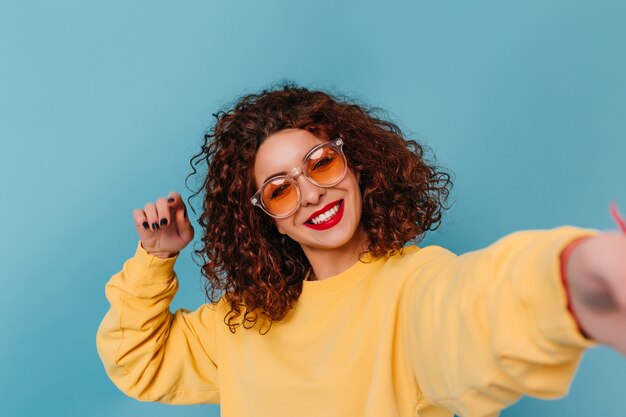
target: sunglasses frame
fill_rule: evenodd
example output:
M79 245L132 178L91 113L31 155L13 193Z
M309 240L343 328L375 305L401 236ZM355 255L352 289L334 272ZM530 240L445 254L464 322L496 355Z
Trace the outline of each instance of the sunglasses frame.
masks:
M344 141L340 137L333 140L317 145L307 152L303 158L302 163L299 167L294 168L286 174L275 175L269 178L265 181L251 198L250 201L253 205L259 207L267 214L272 217L277 219L289 217L300 207L301 194L299 185L295 180L301 173L311 183L318 187L327 188L334 186L343 180L347 171L348 167L347 159L343 151ZM310 156L319 149L325 147L331 147L337 150L344 162L344 169L338 180L328 185L323 185L310 178L306 170L307 161ZM283 177L293 183L296 187L297 199L297 203L288 213L280 215L273 214L265 206L261 197L263 188L271 182Z

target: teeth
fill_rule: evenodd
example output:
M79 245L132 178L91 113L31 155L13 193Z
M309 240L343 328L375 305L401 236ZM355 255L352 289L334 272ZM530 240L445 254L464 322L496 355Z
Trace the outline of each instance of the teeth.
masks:
M311 223L316 224L322 223L323 222L327 220L336 214L339 210L340 204L337 204L337 205L333 207L327 211L317 216L311 220Z

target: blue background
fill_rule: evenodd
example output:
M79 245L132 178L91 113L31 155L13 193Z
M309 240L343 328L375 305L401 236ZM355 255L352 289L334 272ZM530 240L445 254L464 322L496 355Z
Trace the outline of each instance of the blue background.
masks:
M137 241L131 211L175 189L189 197L184 179L214 112L244 93L253 92L283 78L349 95L387 110L390 118L432 148L440 164L455 172L454 202L440 230L425 241L443 245L459 253L485 246L513 230L551 227L566 224L605 229L613 227L606 208L613 198L626 210L626 52L626 3L617 0L435 1L203 1L4 1L0 2L0 172L2 189L0 246L1 276L0 414L6 416L218 416L217 405L182 407L141 403L125 397L107 379L95 349L95 332L107 308L103 285L134 251ZM526 399L504 412L503 416L553 416L626 415L622 408L626 359L602 346L588 351L567 399L549 402ZM176 265L182 285L173 307L195 308L204 301L201 276L187 248Z

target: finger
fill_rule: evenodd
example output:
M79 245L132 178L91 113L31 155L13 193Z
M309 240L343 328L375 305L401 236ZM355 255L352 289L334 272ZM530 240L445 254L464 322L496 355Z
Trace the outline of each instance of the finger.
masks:
M172 212L174 216L181 207L184 211L184 218L187 222L187 209L181 195L174 191L168 194L168 202L169 206L173 209Z
M170 208L166 199L162 197L157 199L156 203L157 215L157 220L160 227L167 227L171 222L171 217Z
M141 240L150 236L151 231L149 223L146 216L145 212L141 209L135 208L132 214L135 226L139 236Z
M147 203L144 207L144 211L146 215L148 223L149 223L152 230L158 230L159 228L159 224L158 215L156 207L157 206L153 203Z
M189 219L187 214L186 207L183 206L176 211L176 217L177 227L178 233L183 240L187 242L191 241L194 236L194 230Z
M626 221L621 215L615 202L612 202L610 206L610 212L613 219L618 226L621 231L626 234Z
M168 194L168 198L167 200L168 204L172 209L176 210L181 207L185 206L182 196L177 192L173 191ZM174 213L174 211L171 212Z

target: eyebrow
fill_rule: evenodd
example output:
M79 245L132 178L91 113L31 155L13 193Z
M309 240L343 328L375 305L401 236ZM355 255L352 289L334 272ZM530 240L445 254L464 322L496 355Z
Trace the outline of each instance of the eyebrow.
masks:
M272 174L265 178L261 184L264 184L273 178L279 177L282 175L287 175L287 173L293 171L294 168L298 168L299 167L295 167L288 171L282 171ZM302 158L302 162L300 163L304 163L304 160L308 154L310 154L312 150L316 148L321 145L325 145L329 143L332 143L332 141L327 141L329 142L323 142L316 145L311 146L311 147L312 148L307 151L306 152Z
M271 179L284 175L287 175L288 171L282 171L272 174L265 178L262 182L262 184L264 184ZM323 142L325 143L318 144L311 147L305 154L302 159L301 163L304 163L306 156L310 154L311 150L312 150L316 147L327 143L328 142ZM298 167L293 167L296 168Z
M270 175L263 180L262 184L264 184L270 180L277 177L287 175L287 171L281 171Z

